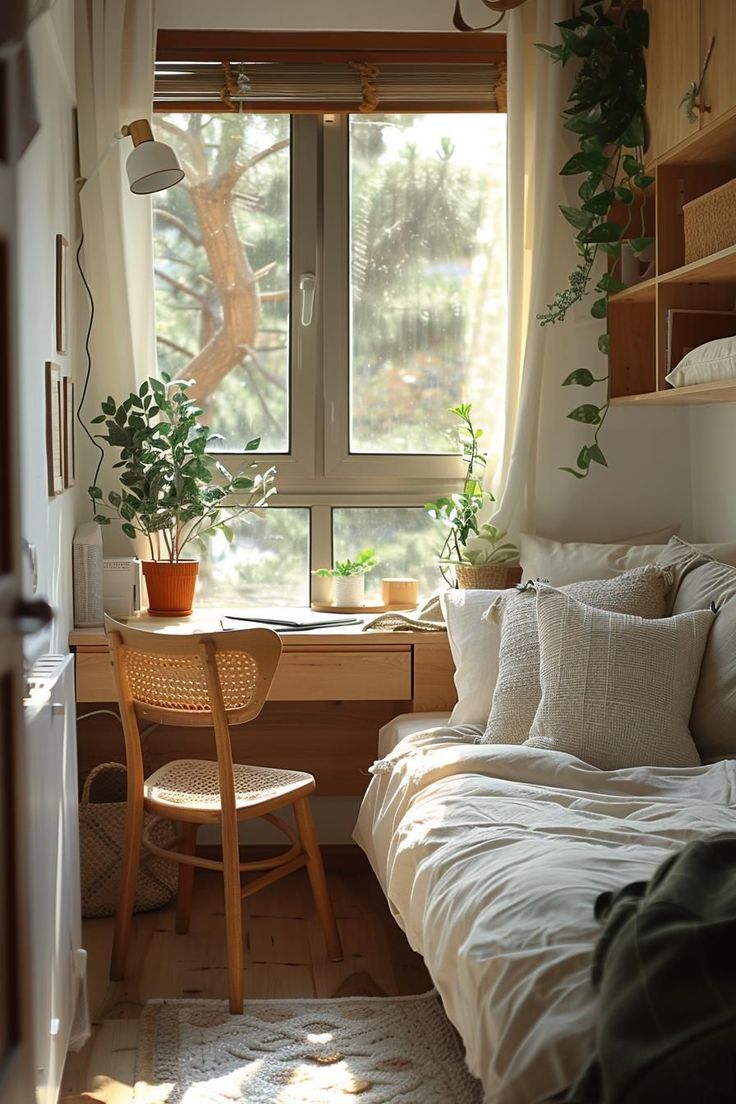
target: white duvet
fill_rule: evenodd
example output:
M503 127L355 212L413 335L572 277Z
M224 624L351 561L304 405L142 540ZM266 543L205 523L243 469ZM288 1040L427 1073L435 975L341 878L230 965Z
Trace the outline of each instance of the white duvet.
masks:
M355 837L371 861L393 911L413 947L422 954L450 1018L463 1037L469 1070L483 1081L486 1104L534 1104L548 1099L571 1084L592 1052L596 1000L589 982L590 955L600 929L592 913L597 894L648 877L667 855L695 836L736 829L736 761L694 768L641 768L604 772L568 755L524 747L469 743L479 730L468 727L411 735L377 765L359 815Z

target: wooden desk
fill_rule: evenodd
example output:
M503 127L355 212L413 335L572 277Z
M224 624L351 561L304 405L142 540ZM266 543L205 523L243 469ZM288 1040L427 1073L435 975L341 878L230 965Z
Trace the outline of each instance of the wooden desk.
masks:
M453 666L446 633L392 632L362 632L359 625L282 635L284 650L268 702L259 718L233 735L235 760L309 770L316 776L319 794L362 794L368 780L367 768L375 758L378 728L400 712L450 710L454 702ZM75 654L77 698L80 718L100 703L115 701L114 681L104 633L101 629L74 629L70 635L69 644ZM84 773L106 759L120 759L123 753L119 728L113 720L95 718L79 726L80 768ZM153 769L172 758L215 756L201 729L162 728L151 741L147 767ZM219 629L220 610L199 610L190 618L172 621L138 615L129 623L154 631L181 633Z

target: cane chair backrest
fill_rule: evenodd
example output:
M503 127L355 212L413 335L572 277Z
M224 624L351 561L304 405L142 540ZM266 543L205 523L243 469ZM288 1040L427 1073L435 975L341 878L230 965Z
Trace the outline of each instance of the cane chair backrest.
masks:
M274 631L262 628L177 635L131 628L105 616L105 627L110 645L120 699L130 701L138 719L161 724L212 726L213 711L224 710L228 725L242 724L253 719L261 711L277 668L282 648L281 640Z

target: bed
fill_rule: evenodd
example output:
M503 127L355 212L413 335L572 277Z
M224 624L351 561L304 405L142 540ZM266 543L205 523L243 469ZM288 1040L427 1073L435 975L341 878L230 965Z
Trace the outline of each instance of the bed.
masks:
M604 772L568 755L531 748L473 744L477 728L439 728L407 736L375 768L354 835L370 860L394 915L414 949L422 954L448 1014L463 1039L468 1067L483 1083L486 1104L533 1104L549 1100L573 1082L594 1049L595 995L589 981L591 953L600 928L592 914L597 894L649 876L666 856L697 836L733 829L736 800L736 761L691 768L637 768Z
M382 731L377 762L356 825L355 838L368 857L396 919L414 949L422 955L448 1015L463 1039L469 1070L482 1081L485 1104L543 1104L570 1087L594 1051L596 996L590 980L592 953L601 928L592 911L598 894L651 876L662 861L693 838L736 830L736 760L723 758L702 766L599 769L570 754L527 746L478 743L498 667L498 635L478 614L489 605L487 592L456 592L453 600L463 605L463 618L453 626L453 610L446 611L460 700L452 716L401 717ZM710 642L718 649L731 648L734 610L723 608ZM736 569L729 568L730 599L736 605ZM712 600L702 585L698 601ZM736 706L735 690L722 696ZM736 663L726 677L736 679Z

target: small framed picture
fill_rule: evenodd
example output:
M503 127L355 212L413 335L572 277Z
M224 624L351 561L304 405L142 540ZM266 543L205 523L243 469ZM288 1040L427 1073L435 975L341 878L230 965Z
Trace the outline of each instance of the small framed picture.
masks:
M56 234L56 304L55 309L56 331L56 352L65 355L68 351L68 329L67 278L68 256L68 243L62 234Z
M75 485L76 479L75 428L75 382L71 376L65 375L62 379L62 406L63 446L63 465L64 487L68 488Z
M47 459L48 493L50 497L62 493L64 488L63 455L61 372L59 365L46 361L46 449Z

